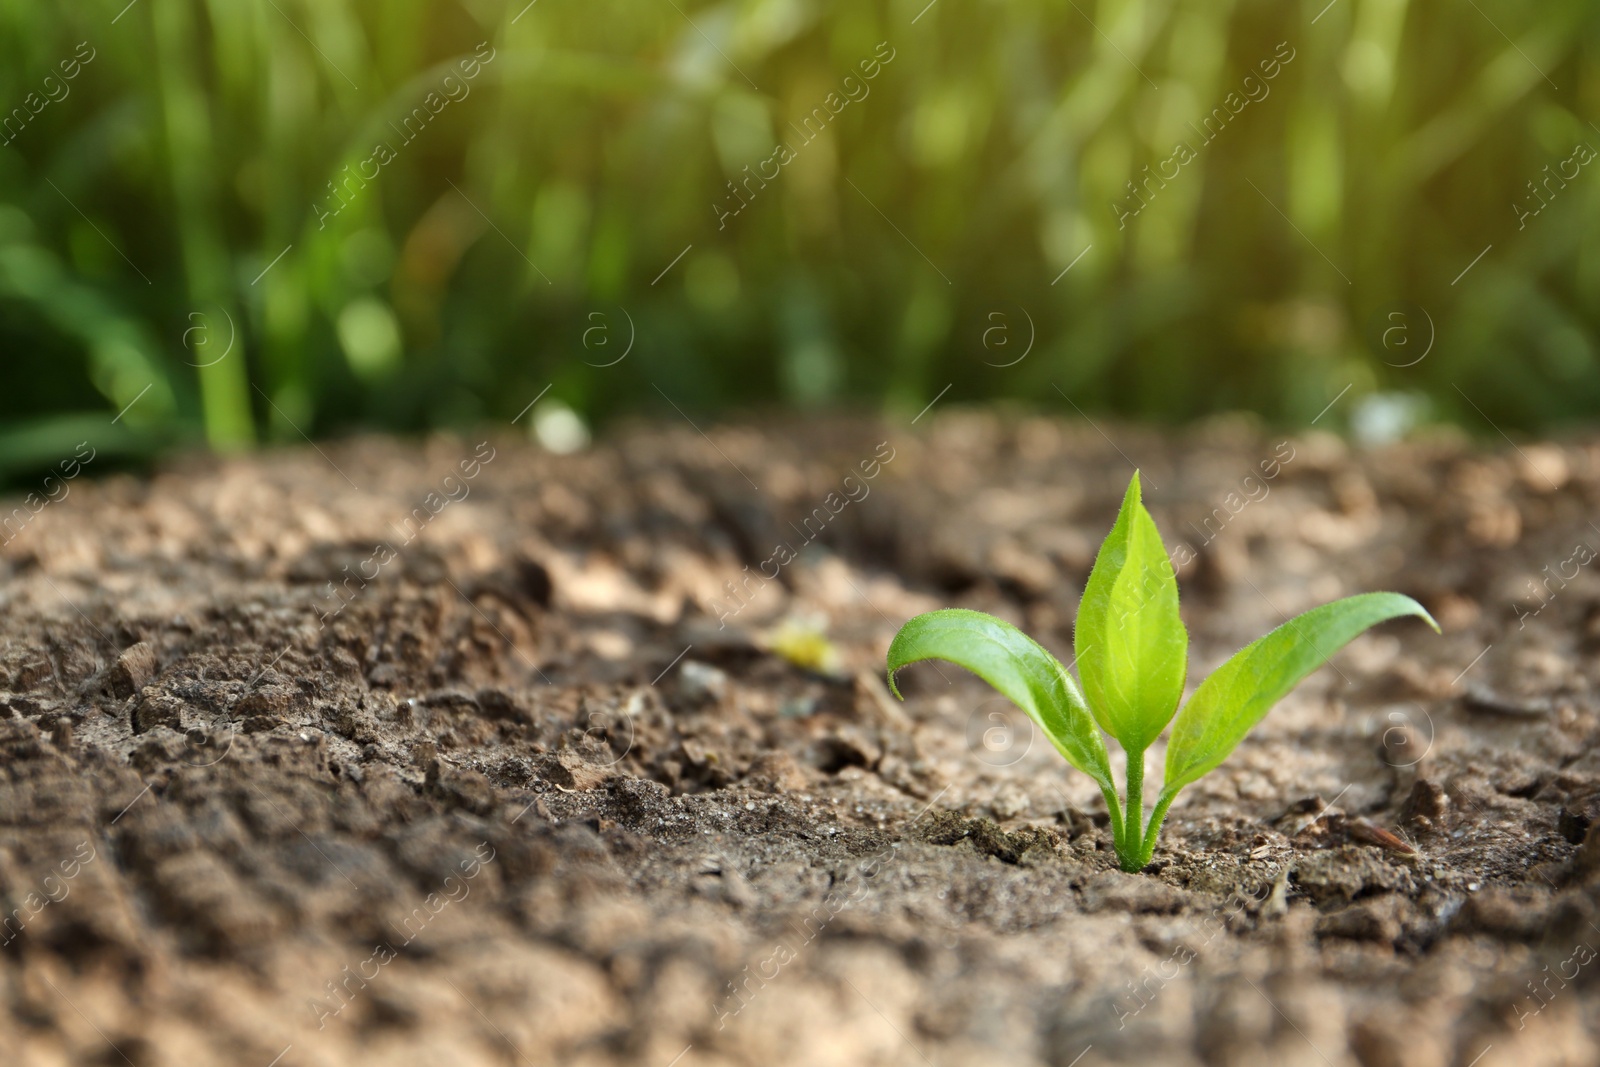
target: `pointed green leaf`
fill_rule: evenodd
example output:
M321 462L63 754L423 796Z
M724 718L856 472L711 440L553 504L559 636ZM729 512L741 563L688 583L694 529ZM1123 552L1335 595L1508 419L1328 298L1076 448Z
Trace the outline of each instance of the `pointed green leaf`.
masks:
M1105 790L1114 791L1106 749L1081 695L1059 660L1015 627L992 616L971 610L947 609L919 615L908 621L895 636L888 654L888 681L896 697L895 673L908 664L930 659L945 659L978 675L1029 715L1041 728L1068 762L1091 777Z
M1141 502L1139 476L1135 471L1113 529L1100 547L1079 607L1074 636L1078 671L1095 720L1129 752L1142 751L1155 740L1172 718L1182 694L1187 665L1187 634L1179 616L1176 577L1154 522Z
M1176 718L1165 757L1163 797L1167 799L1220 764L1275 703L1347 643L1375 624L1402 616L1419 616L1438 632L1438 626L1424 608L1408 596L1379 591L1350 597L1305 612L1240 650L1201 684Z

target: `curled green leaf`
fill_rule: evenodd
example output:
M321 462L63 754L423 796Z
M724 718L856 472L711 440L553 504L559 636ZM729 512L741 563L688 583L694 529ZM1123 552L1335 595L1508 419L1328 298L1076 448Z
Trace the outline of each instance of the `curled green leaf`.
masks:
M899 697L894 674L908 664L931 659L945 659L978 675L1029 715L1068 761L1115 795L1106 748L1080 692L1060 662L1041 646L1012 625L987 614L963 609L945 609L916 616L904 625L893 640L888 655L888 679L891 690Z

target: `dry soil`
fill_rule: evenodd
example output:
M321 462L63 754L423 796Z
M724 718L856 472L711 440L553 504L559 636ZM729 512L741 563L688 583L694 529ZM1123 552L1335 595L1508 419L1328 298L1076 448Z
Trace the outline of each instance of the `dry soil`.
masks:
M1360 453L1330 435L1280 435L1231 419L1176 433L957 412L909 427L844 421L624 428L587 453L557 458L510 437L361 440L231 460L177 459L149 478L82 476L0 548L0 1062L22 1065L939 1065L1515 1065L1599 1063L1600 839L1583 844L1600 807L1600 577L1600 440L1483 449L1448 435ZM899 623L920 610L964 605L1008 617L1067 659L1075 601L1136 460L1150 507L1178 558L1195 680L1284 617L1340 595L1385 587L1416 595L1443 623L1443 637L1408 619L1364 635L1290 695L1217 772L1185 792L1145 873L1117 870L1098 792L988 688L950 664L908 669L903 705L882 684L884 652Z

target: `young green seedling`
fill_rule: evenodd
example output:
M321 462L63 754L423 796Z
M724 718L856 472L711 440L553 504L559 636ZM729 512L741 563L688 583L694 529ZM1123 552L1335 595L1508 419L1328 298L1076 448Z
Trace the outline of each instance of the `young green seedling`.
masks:
M905 665L929 659L946 659L977 674L1034 719L1068 763L1092 777L1106 798L1117 856L1124 871L1137 871L1149 864L1164 817L1178 792L1218 766L1275 703L1349 641L1377 623L1403 616L1419 616L1438 632L1438 626L1424 608L1408 596L1390 592L1360 594L1309 610L1243 648L1200 684L1181 711L1177 711L1187 672L1187 632L1179 616L1176 578L1152 517L1141 503L1138 472L1134 473L1114 526L1098 551L1078 612L1073 640L1082 693L1058 660L1015 627L983 612L955 609L930 612L909 620L894 638L887 657L889 687L899 697L894 674ZM1166 752L1162 789L1145 827L1143 799L1144 753L1171 722L1172 728ZM1117 740L1127 754L1125 802L1119 802L1101 730Z

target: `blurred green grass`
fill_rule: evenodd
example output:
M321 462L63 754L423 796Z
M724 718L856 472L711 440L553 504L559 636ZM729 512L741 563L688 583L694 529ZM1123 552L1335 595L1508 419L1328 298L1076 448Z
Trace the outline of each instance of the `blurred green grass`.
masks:
M949 401L1012 397L1040 407L1176 421L1231 408L1305 424L1350 386L1327 425L1340 423L1363 395L1406 391L1471 429L1555 429L1600 411L1596 338L1600 174L1533 189L1580 141L1600 146L1597 8L1585 2L1341 0L1294 5L1223 0L721 0L461 0L100 0L80 6L3 0L0 159L0 476L36 465L51 445L101 421L115 452L205 439L218 449L379 427L404 432L515 416L543 387L594 422L624 411L845 404L914 413L950 383ZM795 155L730 218L731 190L786 139ZM1196 151L1172 178L1141 185L1148 206L1118 222L1134 183L1162 170L1180 140ZM349 206L323 219L334 191L384 141L395 151L371 179L342 185ZM790 124L862 88L809 144ZM866 82L858 66L885 42L894 57ZM1195 129L1218 107L1229 121L1208 145ZM493 56L468 79L458 65L485 41ZM1283 41L1294 56L1267 83L1260 73ZM1550 201L1520 229L1514 204Z

